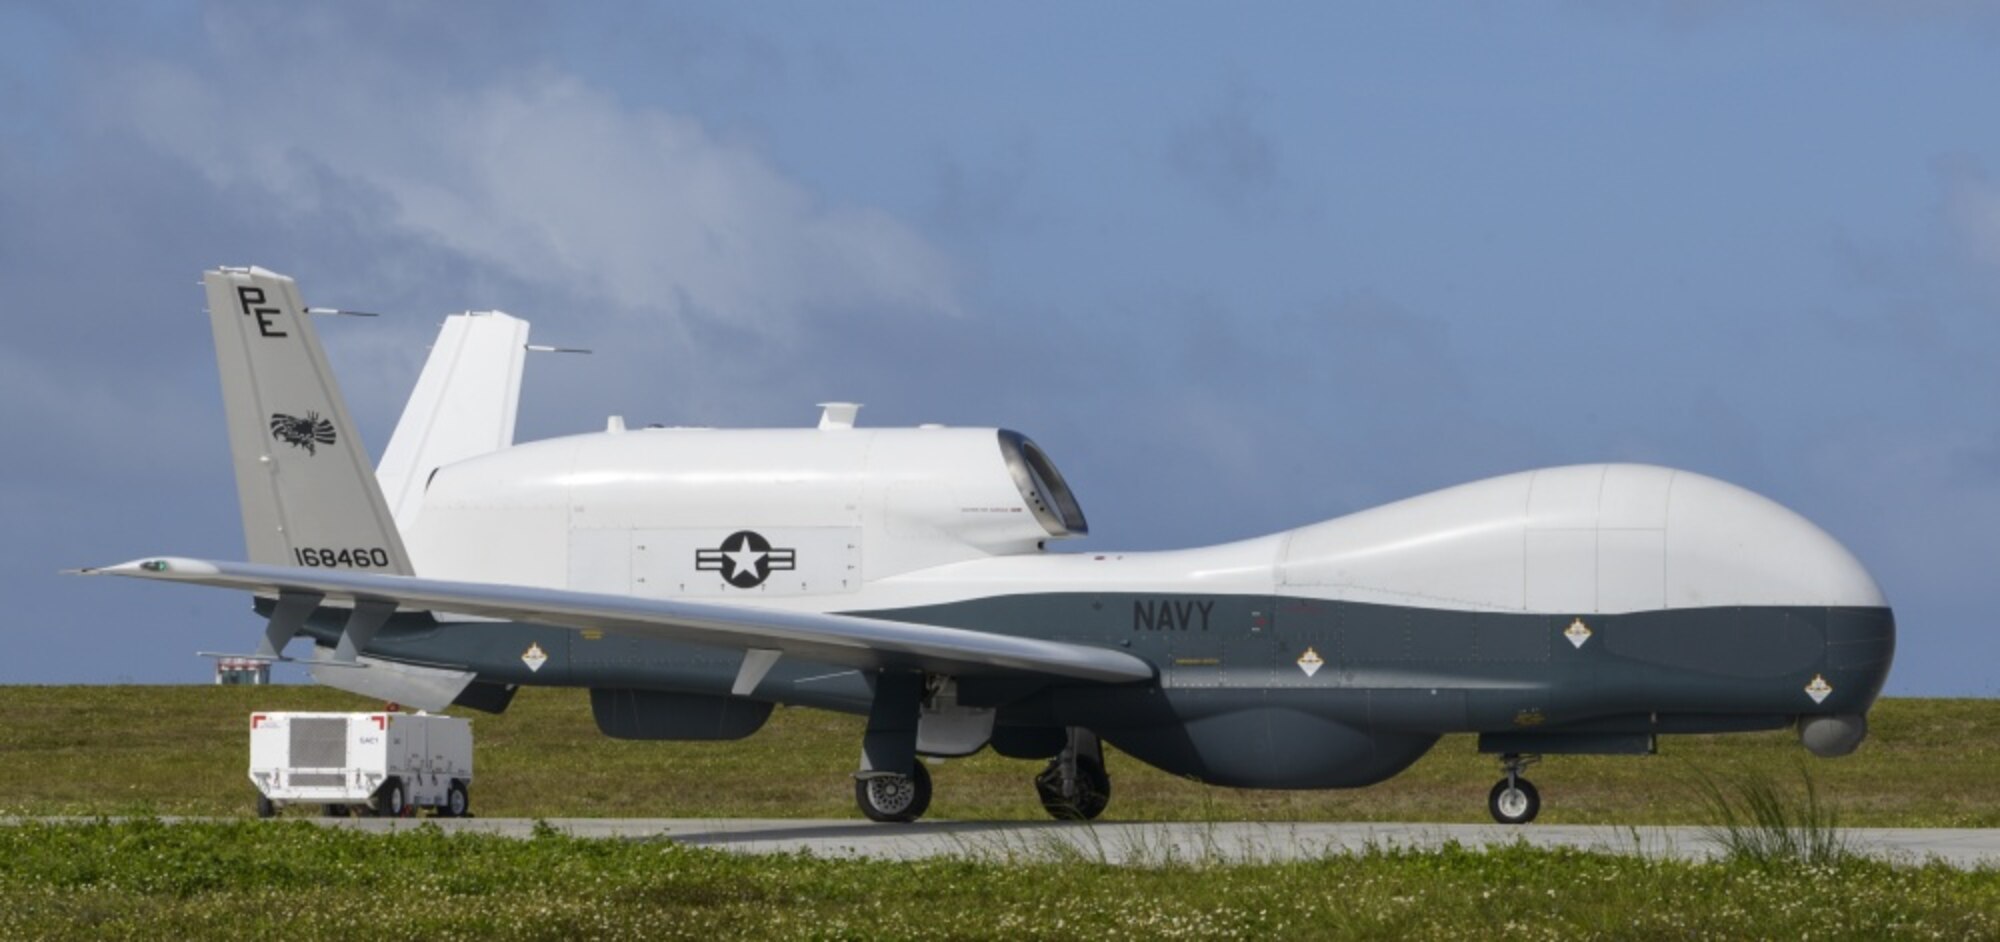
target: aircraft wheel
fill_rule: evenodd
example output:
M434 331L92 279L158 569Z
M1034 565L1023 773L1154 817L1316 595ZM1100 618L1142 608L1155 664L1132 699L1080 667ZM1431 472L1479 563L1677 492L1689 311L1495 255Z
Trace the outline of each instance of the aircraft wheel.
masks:
M1496 822L1504 824L1525 824L1534 820L1538 814L1541 802L1538 792L1534 785L1526 779L1518 776L1512 776L1498 781L1489 794L1489 811Z
M256 801L256 812L259 818L269 819L276 816L278 809L274 802L266 796L260 794Z
M469 804L469 796L467 787L462 781L454 780L450 783L444 805L440 806L437 812L437 816L455 818L464 817L468 814Z
M352 810L348 805L330 803L324 805L323 810L324 817L348 817L352 815Z
M916 762L911 776L891 775L878 775L856 780L855 791L857 804L866 817L877 822L908 822L917 820L927 810L932 794L932 785L929 773L922 762Z
M1097 761L1086 756L1078 756L1076 760L1077 780L1077 794L1073 799L1063 796L1060 769L1060 758L1052 761L1049 767L1035 779L1036 792L1045 810L1056 820L1094 820L1105 810L1110 799L1111 785L1108 774Z

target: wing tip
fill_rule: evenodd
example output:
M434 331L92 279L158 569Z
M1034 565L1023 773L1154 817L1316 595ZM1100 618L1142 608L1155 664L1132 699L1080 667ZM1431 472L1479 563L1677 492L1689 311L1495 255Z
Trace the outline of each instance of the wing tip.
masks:
M115 575L145 578L170 578L194 576L211 576L219 573L218 566L207 561L180 557L159 556L137 559L113 565L63 570L64 575Z

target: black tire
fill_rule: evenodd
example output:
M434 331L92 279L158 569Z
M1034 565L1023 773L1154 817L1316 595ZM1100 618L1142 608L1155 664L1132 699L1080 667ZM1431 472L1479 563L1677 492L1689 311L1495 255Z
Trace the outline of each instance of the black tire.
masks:
M1489 811L1497 823L1520 825L1532 822L1538 815L1541 803L1538 791L1532 783L1524 778L1517 776L1511 780L1504 778L1498 781L1489 794Z
M1076 761L1080 792L1074 801L1064 798L1060 791L1059 760L1054 760L1035 780L1036 792L1046 812L1058 820L1096 820L1108 806L1111 794L1111 783L1107 772L1095 759L1079 756Z
M408 815L410 811L405 787L399 779L389 778L377 791L374 798L370 803L370 808L374 815L384 817L402 817Z
M352 815L352 810L349 806L342 804L328 803L323 806L323 812L324 816L333 818L348 817Z
M856 802L863 814L872 821L887 823L911 822L917 820L927 809L932 797L932 785L929 773L920 760L914 766L911 776L887 775L856 779L855 788Z
M466 817L469 813L469 794L467 784L458 780L453 780L449 786L445 802L436 810L436 816L453 818Z
M261 794L256 798L256 813L259 818L267 819L275 817L278 812L277 805L269 798Z

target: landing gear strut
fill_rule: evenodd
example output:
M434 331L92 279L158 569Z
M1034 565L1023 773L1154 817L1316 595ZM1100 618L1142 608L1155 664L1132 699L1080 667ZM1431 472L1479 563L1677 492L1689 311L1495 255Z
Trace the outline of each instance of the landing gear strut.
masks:
M913 764L911 775L880 773L856 777L855 794L858 806L866 817L877 822L909 822L918 819L927 809L932 797L932 783L924 764L920 761Z
M854 775L856 804L868 819L878 822L908 822L916 820L927 810L933 792L930 777L915 749L920 725L920 707L926 686L925 674L910 672L882 672L873 679L874 697L862 745L861 769Z
M1105 810L1110 799L1111 782L1105 769L1100 741L1096 735L1087 730L1072 727L1068 731L1068 744L1033 781L1044 809L1057 820L1094 820Z
M1508 754L1502 757L1505 776L1496 783L1489 794L1489 811L1496 822L1504 824L1525 824L1533 821L1538 814L1541 803L1538 790L1520 773L1528 766L1538 761L1540 757L1533 755Z

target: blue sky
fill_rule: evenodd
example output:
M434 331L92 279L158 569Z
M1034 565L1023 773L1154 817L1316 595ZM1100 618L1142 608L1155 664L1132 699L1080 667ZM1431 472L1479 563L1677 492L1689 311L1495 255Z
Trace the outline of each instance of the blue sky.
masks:
M1590 460L1648 461L1713 474L1771 496L1827 527L1878 575L1902 623L1893 694L2000 696L2000 642L1988 590L2000 552L2000 258L2000 16L1982 4L1833 2L1448 5L926 4L500 5L0 4L0 411L4 682L202 681L210 667L191 652L250 644L257 626L231 594L58 577L56 570L162 552L235 558L242 545L197 274L214 264L259 264L297 276L309 303L389 312L321 328L366 438L379 454L442 314L497 306L533 320L538 341L595 347L595 357L531 359L520 434L529 439L599 427L608 413L673 424L808 425L825 399L865 401L864 424L1003 424L1038 438L1080 493L1099 548L1158 549L1265 533L1491 474Z

